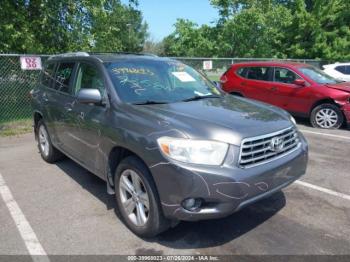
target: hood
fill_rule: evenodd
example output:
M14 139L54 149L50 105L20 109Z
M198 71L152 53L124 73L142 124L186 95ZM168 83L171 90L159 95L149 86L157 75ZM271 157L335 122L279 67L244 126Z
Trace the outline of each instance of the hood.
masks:
M350 93L350 82L340 82L342 83L334 84L327 84L325 85L329 88L336 89L343 91L348 92Z
M154 127L158 129L178 130L188 135L189 137L199 139L211 139L239 145L242 138L262 135L278 131L292 126L288 113L275 107L243 98L237 98L231 95L225 95L224 98L209 98L201 100L188 102L184 102L156 105L132 105L133 109L137 110L139 114L143 114L143 119L148 119L158 126Z

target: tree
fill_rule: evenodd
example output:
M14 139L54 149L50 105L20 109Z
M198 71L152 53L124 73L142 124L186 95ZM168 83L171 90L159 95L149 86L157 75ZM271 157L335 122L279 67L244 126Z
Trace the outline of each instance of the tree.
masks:
M334 0L326 1L318 0L310 1L297 0L292 11L293 19L286 32L286 42L289 41L289 46L286 50L286 54L291 57L302 58L306 57L323 59L337 61L346 60L350 59L350 13L349 15L350 2L346 0Z
M1 24L0 25L0 52L37 53L53 53L82 50L87 51L140 51L147 36L147 24L143 22L141 12L136 9L138 4L136 0L130 0L128 5L123 4L118 0L62 0L58 1L52 0L3 0L0 13Z
M170 56L214 56L217 51L217 46L214 34L214 29L206 25L200 26L199 28L197 24L185 19L178 19L175 25L175 31L163 40L164 48L165 53Z
M143 48L143 52L146 53L158 55L164 55L164 45L163 41L159 42L158 42L152 38L149 37L145 42Z
M199 26L187 20L179 20L176 24L175 31L164 39L165 52L169 55L206 56L235 57L265 57L288 58L316 58L335 61L350 60L350 54L350 0L331 0L327 1L321 0L211 0L211 4L218 9L220 17L214 26Z

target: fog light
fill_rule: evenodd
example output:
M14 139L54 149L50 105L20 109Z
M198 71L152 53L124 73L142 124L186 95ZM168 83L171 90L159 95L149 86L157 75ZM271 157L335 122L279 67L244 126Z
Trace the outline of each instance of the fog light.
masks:
M202 203L201 199L189 198L187 199L185 199L182 203L182 205L185 209L190 211L194 211L200 207Z

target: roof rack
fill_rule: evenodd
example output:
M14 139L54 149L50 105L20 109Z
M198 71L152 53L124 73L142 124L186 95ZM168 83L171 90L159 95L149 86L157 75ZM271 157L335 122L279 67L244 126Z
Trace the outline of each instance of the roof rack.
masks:
M122 54L127 55L131 55L148 56L152 56L157 57L157 55L150 53L145 53L129 52L89 52L88 54L92 55L96 55L111 54L124 55Z
M83 56L90 56L89 53L85 52L67 52L69 53L64 53L50 56L49 59L51 59L57 57L68 57Z

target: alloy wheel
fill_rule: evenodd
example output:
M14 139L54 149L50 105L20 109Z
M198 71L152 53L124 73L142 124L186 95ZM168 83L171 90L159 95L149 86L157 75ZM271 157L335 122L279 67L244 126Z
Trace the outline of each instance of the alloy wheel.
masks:
M139 175L134 171L130 169L125 169L122 173L120 177L119 187L120 199L125 212L128 218L134 225L139 226L144 226L147 222L150 214L149 197L146 188Z
M315 118L316 122L320 127L325 128L331 128L335 126L337 124L338 120L338 116L336 112L333 109L329 108L325 108L320 110L319 110L316 114Z
M45 157L47 157L49 154L49 145L48 134L44 126L45 125L41 125L39 129L39 142L40 148Z

